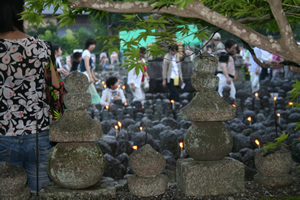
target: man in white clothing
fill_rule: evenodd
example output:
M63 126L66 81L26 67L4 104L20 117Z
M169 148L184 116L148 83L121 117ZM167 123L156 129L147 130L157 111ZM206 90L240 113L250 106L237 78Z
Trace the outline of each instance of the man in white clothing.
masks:
M135 69L136 68L131 69L128 73L128 78L127 83L129 86L133 95L133 100L131 101L141 101L142 105L144 104L145 98L145 93L142 87L143 83L143 81L146 77L149 81L149 77L146 71L147 71L146 65L145 67L143 64L144 71L144 75L143 73L140 69L139 72L139 74L137 76ZM139 62L145 63L145 59L144 58L146 53L146 49L143 47L140 48L140 53Z
M251 85L252 93L254 93L256 92L260 89L259 78L260 73L261 69L259 65L255 62L251 54L250 53L249 62L249 69ZM255 47L253 49L256 56L260 61L261 59L261 50L259 48Z

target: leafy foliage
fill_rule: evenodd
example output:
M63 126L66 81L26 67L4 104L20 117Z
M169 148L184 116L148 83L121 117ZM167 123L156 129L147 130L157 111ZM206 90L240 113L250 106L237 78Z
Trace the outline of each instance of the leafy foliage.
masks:
M297 79L296 79L294 84L292 85L293 89L291 90L290 94L287 98L291 99L292 102L293 100L293 105L289 105L288 107L300 108L299 97L300 99L300 81ZM296 125L296 130L299 130L300 128L300 122L297 122Z
M266 147L264 148L264 152L266 152L272 149L274 149L282 145L284 145L284 143L283 142L288 138L289 134L286 134L284 131L283 134L274 140L276 140L276 142L269 142L266 144L262 146Z
M120 30L131 30L144 29L145 31L140 33L137 37L125 42L126 48L126 52L131 51L129 56L134 54L135 49L141 46L140 42L148 36L156 36L156 41L148 50L152 56L163 55L166 51L161 49L166 48L169 44L175 43L176 33L178 33L184 37L188 37L190 31L187 24L193 24L198 27L198 31L194 33L194 38L203 39L207 39L210 34L210 29L214 27L210 24L200 19L186 18L165 14L158 15L152 14L147 16L144 14L132 14L128 13L124 14L122 18L120 14L113 14L103 11L94 10L86 8L69 9L68 4L71 0L26 0L26 10L22 14L22 19L38 25L44 23L41 14L42 10L51 5L54 6L54 11L61 7L63 14L56 17L60 19L60 26L68 26L75 22L76 16L87 13L97 19L102 23L106 23L107 27L107 36L112 38L111 39L103 37L101 33L97 39L105 44L101 51L107 50L111 53L114 51L118 52L119 46L122 40L116 39ZM225 16L238 20L243 20L243 24L249 28L256 29L266 30L267 34L272 33L278 33L279 29L267 1L257 0L199 0L207 7ZM288 20L293 29L299 28L300 16L300 0L283 0L282 5ZM154 4L156 9L159 9L173 5L177 5L179 9L183 9L194 2L193 0L142 0ZM108 27L114 24L113 28ZM130 66L135 66L132 62ZM130 1L128 0L119 0L122 1Z

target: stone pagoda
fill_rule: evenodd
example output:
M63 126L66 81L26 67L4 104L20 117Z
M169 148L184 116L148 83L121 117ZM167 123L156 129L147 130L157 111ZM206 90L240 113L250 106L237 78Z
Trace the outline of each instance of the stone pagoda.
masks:
M99 147L93 142L95 141L102 140L103 135L100 121L92 119L85 109L91 104L91 95L85 91L87 91L89 84L87 77L83 74L78 72L74 72L65 78L64 84L66 89L68 92L64 98L67 109L61 119L55 122L50 125L50 141L58 143L50 152L48 162L48 173L52 181L63 188L76 189L80 189L87 188L94 185L102 179L105 167L105 161L102 153Z
M190 158L177 160L176 171L177 187L183 191L186 196L194 196L199 197L209 195L217 195L244 192L244 165L240 162L231 158L226 157L231 151L233 144L232 136L230 130L221 122L233 119L236 112L234 107L226 102L216 91L218 84L218 77L213 75L217 69L218 63L216 58L207 53L203 53L202 55L194 59L194 73L191 78L192 87L196 90L196 94L190 103L180 110L181 119L194 122L187 131L185 135L184 142L185 149Z

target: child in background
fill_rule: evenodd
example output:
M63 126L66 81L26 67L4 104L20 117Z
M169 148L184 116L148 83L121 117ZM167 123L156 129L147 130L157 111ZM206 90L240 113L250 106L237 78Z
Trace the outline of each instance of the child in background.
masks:
M119 99L121 99L123 104L126 102L126 98L125 97L122 89L120 88L118 88L118 80L116 77L112 76L113 77L109 77L106 81L107 88L103 91L101 99L101 105L104 106L108 106L116 100Z

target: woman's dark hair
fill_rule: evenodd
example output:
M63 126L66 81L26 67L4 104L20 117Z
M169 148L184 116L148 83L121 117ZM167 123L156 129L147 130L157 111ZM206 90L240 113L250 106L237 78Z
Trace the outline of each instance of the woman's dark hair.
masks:
M144 47L140 47L140 54L146 54L146 48Z
M225 44L225 49L230 49L233 45L237 44L234 40L230 39L226 41Z
M95 44L96 44L96 40L93 39L93 38L89 38L85 41L85 45L84 49L88 49L90 45Z
M54 52L59 50L61 47L60 45L56 44L54 44L53 47Z
M1 0L0 3L0 33L4 33L18 30L24 32L24 21L19 19L21 19L20 13L24 11L24 0Z
M169 52L170 51L178 51L178 45L176 44L174 44L168 47Z
M106 81L106 84L108 88L109 88L114 85L114 84L118 82L118 78L113 76L109 77Z

